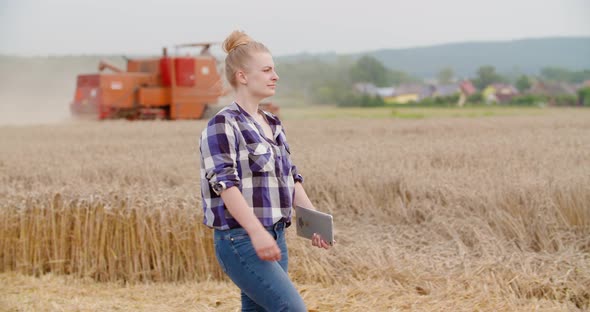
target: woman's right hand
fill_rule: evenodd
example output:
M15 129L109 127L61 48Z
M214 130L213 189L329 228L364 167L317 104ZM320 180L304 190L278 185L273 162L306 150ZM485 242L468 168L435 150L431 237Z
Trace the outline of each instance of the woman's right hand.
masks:
M270 261L279 261L281 258L281 252L274 238L264 229L262 229L250 235L251 240L254 248L258 256L261 260Z

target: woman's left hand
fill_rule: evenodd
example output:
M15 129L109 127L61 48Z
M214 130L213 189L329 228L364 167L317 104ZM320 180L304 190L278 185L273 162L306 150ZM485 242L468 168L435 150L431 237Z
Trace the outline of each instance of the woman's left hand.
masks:
M319 248L329 249L331 246L329 243L324 240L323 240L319 234L315 233L314 232L311 242L312 242L312 246L315 246ZM335 244L335 241L332 243Z

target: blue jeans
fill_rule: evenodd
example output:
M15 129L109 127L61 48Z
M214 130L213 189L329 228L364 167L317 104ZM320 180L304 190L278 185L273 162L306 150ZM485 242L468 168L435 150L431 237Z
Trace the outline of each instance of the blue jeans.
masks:
M216 256L222 269L241 290L242 311L307 311L304 302L287 274L288 268L288 254L285 236L285 222L277 222L274 226L266 227L267 231L275 238L281 251L281 261L264 261L259 258L245 229L241 228L226 230L215 230L214 239Z

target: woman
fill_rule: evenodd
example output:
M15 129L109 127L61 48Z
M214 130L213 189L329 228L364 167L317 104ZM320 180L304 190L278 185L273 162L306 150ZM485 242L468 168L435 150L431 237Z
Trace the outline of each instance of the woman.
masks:
M225 62L226 77L235 91L235 101L211 118L200 139L201 163L201 186L204 214L204 224L215 229L214 236L216 256L223 270L241 290L242 311L307 311L304 302L288 276L288 257L284 229L290 225L293 205L314 208L302 186L303 178L291 162L290 151L282 125L277 117L258 108L260 101L275 94L276 85L279 78L275 71L273 59L268 49L262 44L253 40L242 31L234 31L223 43L224 51L228 53ZM312 240L312 246L328 249L329 244L316 234Z

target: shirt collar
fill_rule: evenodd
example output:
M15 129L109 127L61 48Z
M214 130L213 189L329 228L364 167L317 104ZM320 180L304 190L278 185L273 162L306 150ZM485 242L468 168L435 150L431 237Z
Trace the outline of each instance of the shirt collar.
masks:
M273 115L267 112L260 109L257 109L264 114L271 127L274 131L273 135L275 140L276 140L279 135L282 131L282 125L281 125L279 120ZM239 105L234 101L230 104L229 109L236 111L243 114L248 118L252 118L253 117Z

